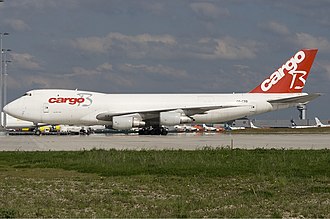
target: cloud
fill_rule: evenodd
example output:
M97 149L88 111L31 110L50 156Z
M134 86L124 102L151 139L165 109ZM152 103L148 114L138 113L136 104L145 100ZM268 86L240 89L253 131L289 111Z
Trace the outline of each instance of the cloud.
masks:
M326 62L322 61L324 62L318 62L318 65L321 70L322 73L323 71L329 80L330 78L330 63Z
M255 41L249 40L239 40L232 37L226 37L222 38L214 39L208 38L204 38L199 41L198 47L200 52L197 51L196 54L192 54L195 56L202 59L211 59L209 60L218 59L234 60L241 59L251 59L256 57L256 53L261 45L261 44Z
M10 53L12 60L15 65L14 66L18 68L30 70L40 70L42 69L39 63L35 60L34 56L31 55L27 53Z
M20 31L24 31L29 30L31 29L29 25L26 24L23 20L19 19L6 19L3 21L4 25L5 25L13 29L13 30Z
M180 70L172 68L167 66L159 65L153 66L141 64L143 65L141 65L125 64L120 66L120 70L126 72L144 74L146 73L152 75L156 75L166 77L179 78L183 78L188 76L187 72L184 70Z
M327 38L323 37L316 37L311 35L307 33L296 33L296 38L295 43L303 47L310 48L318 48L323 50L321 51L325 51L330 52L330 43Z
M58 1L50 0L29 0L27 1L6 1L6 5L8 8L21 9L27 10L38 9L36 10L51 8L56 8L56 7L60 8L67 7L65 8L72 7L75 5L77 5L77 1L73 0Z
M62 76L69 77L81 77L85 76L92 77L101 75L112 71L112 64L108 63L104 63L94 68L96 69L86 69L82 67L73 67L71 73L67 73L63 75L57 75L57 77L64 77Z
M102 72L107 71L112 71L113 69L113 65L109 63L103 63L103 64L97 67L96 69L99 71L104 71Z
M261 24L260 27L265 30L278 35L286 35L290 34L290 31L287 26L286 26L275 21L269 21L271 22Z
M193 11L199 16L203 19L216 19L220 17L228 16L229 14L229 13L228 9L224 8L220 8L215 5L211 3L205 2L198 2L196 3L191 3L190 6Z
M134 58L141 58L146 56L146 52L149 50L157 49L157 46L173 46L177 43L173 36L165 34L166 35L159 35L143 34L132 36L126 35L119 33L110 33L104 37L96 37L78 38L71 41L71 46L80 50L95 53L105 53L109 52L115 48L117 54L122 53Z
M104 53L111 48L111 40L109 41L108 42L106 38L94 37L89 37L85 38L78 38L74 40L71 41L71 45L75 48L85 51L95 53Z
M195 59L210 59L208 60L221 59L231 60L240 59L250 59L256 57L256 53L262 44L252 40L242 40L231 37L215 38L202 38L194 40L183 38L176 39L176 38L168 34L162 35L143 34L132 36L119 33L110 33L105 37L97 37L79 38L71 41L71 46L79 50L96 54L108 54L111 56L121 56L133 59L140 59L144 58L165 60L194 58Z

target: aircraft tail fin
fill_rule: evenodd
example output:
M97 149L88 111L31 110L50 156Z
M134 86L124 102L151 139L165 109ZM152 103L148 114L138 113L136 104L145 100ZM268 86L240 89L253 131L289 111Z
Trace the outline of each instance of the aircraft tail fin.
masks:
M291 122L292 127L296 127L297 126L293 119L290 120Z
M304 86L316 55L318 49L303 49L299 51L278 69L274 72L259 85L257 87L250 91L250 93L301 93Z
M255 126L251 120L250 121L250 127L254 129L258 129L260 127Z
M315 117L316 125L318 127L323 127L324 125L319 119L318 117Z

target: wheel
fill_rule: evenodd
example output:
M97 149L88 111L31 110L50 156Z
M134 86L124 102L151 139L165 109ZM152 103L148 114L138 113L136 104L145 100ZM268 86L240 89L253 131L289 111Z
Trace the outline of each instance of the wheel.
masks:
M161 135L167 135L168 133L167 129L162 127L161 130Z

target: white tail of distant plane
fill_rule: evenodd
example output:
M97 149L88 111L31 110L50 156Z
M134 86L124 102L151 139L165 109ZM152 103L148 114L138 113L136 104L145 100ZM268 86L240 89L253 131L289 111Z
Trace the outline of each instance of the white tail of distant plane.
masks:
M299 51L255 88L248 93L220 94L107 94L87 91L54 89L34 90L28 92L23 96L8 104L4 108L5 112L17 118L37 123L72 125L106 125L119 130L128 130L134 128L141 127L141 134L167 134L166 126L171 126L183 124L208 124L221 123L237 119L305 104L319 96L321 94L313 94L301 93L304 86L318 49L303 49Z
M255 126L251 120L250 121L250 127L254 129L260 129L260 127Z
M326 125L321 122L318 117L315 117L316 125L318 127L330 127L330 125Z

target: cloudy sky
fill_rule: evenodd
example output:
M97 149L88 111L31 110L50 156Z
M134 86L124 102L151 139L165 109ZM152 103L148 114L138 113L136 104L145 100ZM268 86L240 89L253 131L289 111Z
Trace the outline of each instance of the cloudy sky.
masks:
M210 93L249 92L301 48L320 48L304 91L308 92L322 92L323 96L308 105L308 118L318 116L322 119L330 119L330 0L279 0L275 1L267 0L165 0L8 0L4 0L0 5L0 32L9 32L11 35L3 37L3 47L13 50L9 54L11 62L8 67L8 99L13 100L29 90L40 88L64 88L96 91L108 93ZM278 113L265 114L262 118L288 119L299 117L296 108Z

